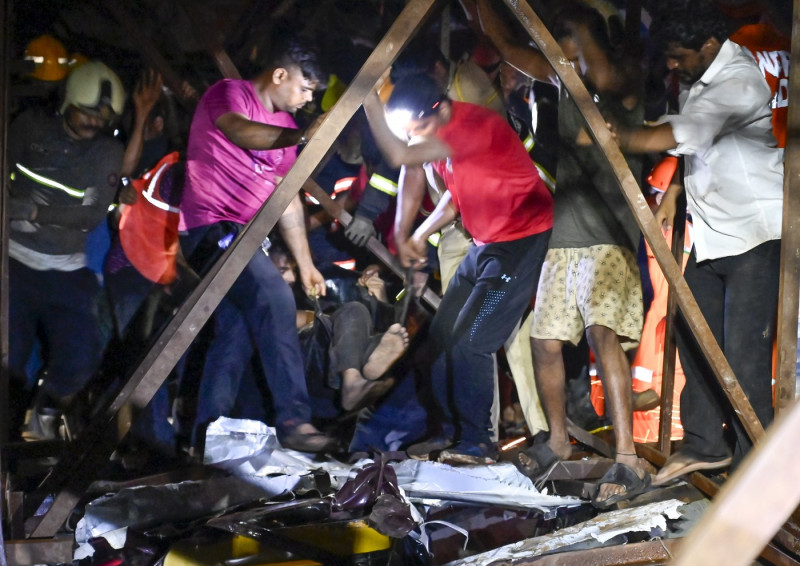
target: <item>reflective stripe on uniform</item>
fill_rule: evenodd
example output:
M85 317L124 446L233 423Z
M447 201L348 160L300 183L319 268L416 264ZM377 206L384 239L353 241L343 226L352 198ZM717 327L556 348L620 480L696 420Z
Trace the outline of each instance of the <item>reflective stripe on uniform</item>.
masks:
M347 260L343 260L331 262L335 265L339 267L344 269L353 271L356 267L356 259L349 259Z
M369 185L382 192L391 196L396 196L398 191L397 187L397 183L388 178L375 173L370 178Z
M534 163L538 171L541 179L549 189L551 193L554 193L556 188L556 182L554 177L543 167L539 163Z
M72 188L56 181L38 174L17 163L16 166L21 173L33 181L45 186L63 191L70 196L75 198L84 199L85 191Z
M152 176L149 182L146 190L142 192L142 196L151 204L159 209L178 214L181 210L179 208L171 206L167 203L156 198L153 194L157 186L162 173L172 164L170 163L164 163ZM148 174L145 178L146 178L150 175Z
M523 144L526 150L526 151L530 152L533 148L535 144L534 140L531 134L528 134L526 138L523 140Z
M357 177L345 177L340 179L335 183L334 188L333 199L340 193L349 190L352 186L355 181L356 181Z

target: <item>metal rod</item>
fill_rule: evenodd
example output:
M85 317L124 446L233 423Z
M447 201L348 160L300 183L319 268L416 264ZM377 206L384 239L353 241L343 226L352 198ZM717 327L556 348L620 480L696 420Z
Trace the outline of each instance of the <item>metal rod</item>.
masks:
M659 448L664 455L669 456L671 452L672 419L674 400L674 383L676 364L676 344L674 332L677 309L676 297L671 286L669 287L665 323L662 369L661 396L659 423ZM683 266L684 244L686 221L686 198L684 192L679 197L676 206L676 215L673 225L671 248L673 256L678 265Z
M777 330L777 358L775 384L775 406L776 414L785 409L797 397L796 386L797 374L796 370L797 352L798 308L798 294L800 273L800 73L796 72L789 75L788 93L789 92L786 147L784 151L784 181L783 218L781 252L781 270L779 294L779 306ZM800 6L796 0L793 5L794 23L791 46L791 56L796 61L800 60Z

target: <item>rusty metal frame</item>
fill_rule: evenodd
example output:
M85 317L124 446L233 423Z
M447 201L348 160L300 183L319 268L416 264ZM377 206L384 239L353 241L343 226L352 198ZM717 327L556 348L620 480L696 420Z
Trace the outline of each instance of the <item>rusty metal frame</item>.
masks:
M164 83L171 89L185 109L192 111L198 101L188 96L184 86L184 82L154 45L148 40L146 35L135 20L129 13L121 0L107 0L101 4L111 12L113 16L129 36L138 40L134 42L145 60L151 65L162 75Z
M775 409L778 414L793 402L797 395L796 386L797 337L798 325L798 290L800 286L800 178L800 132L800 111L797 106L800 101L800 78L797 72L789 75L789 98L787 124L787 142L784 155L784 208L783 213L781 269L777 339L778 346L775 385ZM793 56L796 62L800 56L800 2L793 0L793 24L790 61Z
M89 478L85 470L108 459L116 443L110 424L114 416L127 401L142 407L148 403L260 245L265 235L272 230L285 209L333 143L335 139L359 107L369 91L441 0L411 0L375 49L349 87L331 111L287 175L257 214L180 308L118 394L100 413L88 432L69 447L69 452L41 483L42 491L58 490L53 505L33 529L32 538L54 536L76 505L88 486Z

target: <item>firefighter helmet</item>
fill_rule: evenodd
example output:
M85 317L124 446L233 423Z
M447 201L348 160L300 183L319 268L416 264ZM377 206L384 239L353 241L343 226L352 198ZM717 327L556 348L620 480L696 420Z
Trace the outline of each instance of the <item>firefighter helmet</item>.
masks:
M63 114L69 106L74 106L86 112L99 114L108 120L120 116L124 108L125 92L119 77L106 65L98 61L89 61L76 68L67 78L65 98L61 110Z

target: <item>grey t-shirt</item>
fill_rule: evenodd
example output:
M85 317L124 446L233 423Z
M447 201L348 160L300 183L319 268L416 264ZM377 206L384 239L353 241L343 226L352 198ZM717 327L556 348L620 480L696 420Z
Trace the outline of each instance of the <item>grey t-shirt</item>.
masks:
M596 144L581 146L576 145L577 134L584 126L584 121L576 105L563 87L559 103L559 157L554 208L554 226L549 245L553 248L574 248L605 244L620 245L635 252L639 246L640 232L636 221L601 150ZM604 118L629 128L640 127L643 121L644 111L641 103L631 110L626 109L619 101L604 97L596 97L598 107ZM640 156L625 156L635 178L639 181L642 166Z

